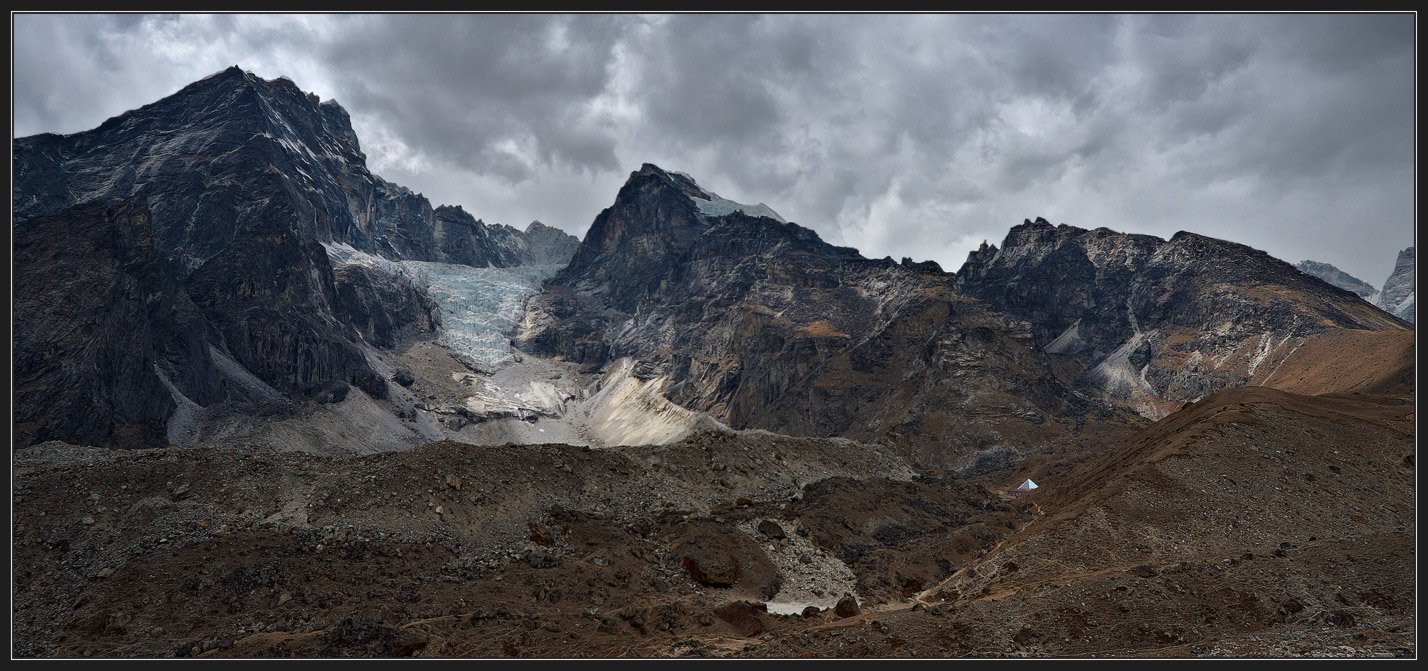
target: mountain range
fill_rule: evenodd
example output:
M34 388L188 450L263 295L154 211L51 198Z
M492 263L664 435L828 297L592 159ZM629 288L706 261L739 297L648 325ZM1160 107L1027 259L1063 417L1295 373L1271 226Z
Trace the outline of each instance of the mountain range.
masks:
M1404 251L1381 290L1317 261L1290 264L1246 245L1181 230L1169 239L1027 219L950 270L932 261L867 257L777 213L721 196L689 175L644 162L579 238L535 220L523 229L491 223L371 174L346 110L283 79L265 80L234 66L85 132L14 139L15 652L19 656L1237 656L1333 651L1411 657L1414 428L1413 247Z

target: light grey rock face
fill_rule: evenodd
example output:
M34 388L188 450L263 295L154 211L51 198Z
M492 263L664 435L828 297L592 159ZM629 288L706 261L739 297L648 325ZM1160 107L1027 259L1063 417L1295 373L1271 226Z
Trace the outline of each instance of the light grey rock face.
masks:
M691 177L647 164L630 176L613 204L597 217L568 266L527 302L527 316L516 338L526 350L563 356L592 372L626 356L635 362L634 375L643 380L664 379L664 395L682 407L707 413L731 427L868 440L895 439L923 466L949 469L1008 430L1036 434L1047 417L1084 414L1089 406L1056 379L1024 326L955 291L953 277L934 264L865 259L853 249L829 245L809 229L763 214L768 207L728 205L715 209L706 203L732 203L701 188Z
M1342 289L1352 292L1375 305L1379 290L1368 283L1344 272L1331 264L1309 260L1305 260L1295 265L1300 271L1320 279Z
M563 266L569 263L580 244L580 239L559 229L546 225L539 221L532 221L525 230L524 234L529 254L528 263L535 265L558 265Z
M1410 323L1414 322L1415 287L1414 282L1415 248L1410 246L1399 253L1392 273L1386 281L1376 303L1385 310Z
M1040 347L1072 363L1079 388L1153 418L1220 389L1262 380L1306 337L1334 327L1377 330L1405 328L1401 321L1371 306L1352 293L1300 272L1293 266L1247 246L1185 232L1167 239L1058 225L1039 219L1011 228L1001 248L989 244L971 254L958 273L958 288L1029 324Z

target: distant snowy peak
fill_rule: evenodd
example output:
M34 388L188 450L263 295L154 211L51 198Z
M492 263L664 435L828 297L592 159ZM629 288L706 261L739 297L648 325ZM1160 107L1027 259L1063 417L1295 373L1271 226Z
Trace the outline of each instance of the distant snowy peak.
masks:
M675 171L667 171L670 175L677 176L686 180L696 193L686 192L702 214L708 217L726 216L735 212L741 212L750 216L770 218L781 223L789 223L770 207L761 202L755 205L750 205L726 199L711 191L699 187L695 179L686 173Z
M1410 323L1414 322L1415 302L1414 270L1415 266L1415 247L1408 247L1399 253L1393 270L1379 294L1376 305Z
M1328 263L1310 260L1303 260L1295 266L1304 273L1318 278L1332 285L1353 292L1368 302L1375 302L1380 291L1368 283L1353 276Z

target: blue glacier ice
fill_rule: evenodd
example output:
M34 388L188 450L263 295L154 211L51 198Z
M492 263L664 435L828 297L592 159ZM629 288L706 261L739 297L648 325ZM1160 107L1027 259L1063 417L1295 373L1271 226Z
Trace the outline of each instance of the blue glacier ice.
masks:
M334 265L359 264L378 269L390 275L404 277L419 285L425 285L440 309L443 323L439 333L439 341L468 363L482 369L494 370L514 361L510 340L523 315L524 299L539 292L544 281L559 271L564 265L531 265L508 268L478 268L464 265L416 261L393 261L358 250L344 243L323 243Z
M556 265L535 265L506 268L478 268L461 265L430 262L405 261L400 264L421 282L426 283L430 295L440 308L443 322L439 335L439 341L459 356L480 368L493 369L514 361L510 340L523 315L525 298L539 292L544 280L552 276L564 266Z

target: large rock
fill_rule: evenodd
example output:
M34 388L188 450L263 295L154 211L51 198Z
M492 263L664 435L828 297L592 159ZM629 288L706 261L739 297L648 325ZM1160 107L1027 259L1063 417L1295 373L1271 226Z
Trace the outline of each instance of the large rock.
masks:
M722 605L713 610L714 615L729 625L740 635L746 637L754 637L764 632L767 628L765 617L767 613L767 606L762 603L753 603L745 601L738 601Z
M861 610L856 598L849 594L845 594L837 603L834 609L834 614L841 618L851 617L859 614Z
M670 543L681 559L681 563L694 581L705 586L723 588L738 587L740 591L766 599L775 596L782 584L782 576L757 541L735 528L707 520L686 522L673 530Z
M787 538L786 534L781 526L776 522L772 520L763 520L758 524L757 529L759 533L772 540L783 540Z

